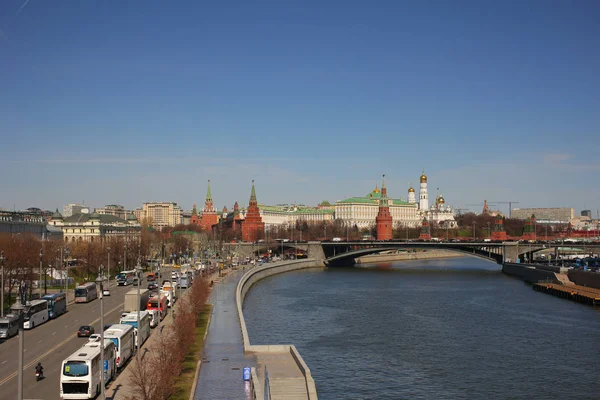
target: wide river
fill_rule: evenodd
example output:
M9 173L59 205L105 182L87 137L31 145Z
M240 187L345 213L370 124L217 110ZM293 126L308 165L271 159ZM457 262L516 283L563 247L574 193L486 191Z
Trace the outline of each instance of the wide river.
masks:
M471 258L455 258L440 260L399 262L322 270L308 270L277 275L258 282L250 291L245 301L244 312L252 344L295 344L312 372L320 400L337 399L600 399L600 310L595 308L533 291L530 285L501 273L499 265Z

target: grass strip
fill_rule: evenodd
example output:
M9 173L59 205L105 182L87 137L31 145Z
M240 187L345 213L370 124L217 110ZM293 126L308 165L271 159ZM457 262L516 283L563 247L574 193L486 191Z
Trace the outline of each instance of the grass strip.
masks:
M171 400L189 400L194 380L198 362L201 356L205 334L208 328L208 324L212 310L212 304L206 304L203 311L199 315L197 319L196 330L196 338L184 360L182 373L176 378L175 385L175 392L168 398Z

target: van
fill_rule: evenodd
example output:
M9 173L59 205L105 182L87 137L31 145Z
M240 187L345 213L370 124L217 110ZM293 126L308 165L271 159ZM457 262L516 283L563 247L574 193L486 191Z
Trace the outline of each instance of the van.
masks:
M5 340L9 338L18 334L18 316L13 314L7 314L4 318L0 318L0 340Z

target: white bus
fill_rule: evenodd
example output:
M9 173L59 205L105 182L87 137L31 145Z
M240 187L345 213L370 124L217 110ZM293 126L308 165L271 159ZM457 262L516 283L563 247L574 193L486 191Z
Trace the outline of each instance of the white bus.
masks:
M76 287L75 290L75 303L86 303L91 301L97 298L98 296L97 286L95 282L88 282Z
M120 286L126 286L133 283L134 278L137 277L137 271L135 270L131 270L127 271L123 271L116 275L117 284Z
M110 340L115 344L116 350L116 365L117 369L121 370L132 355L135 349L134 340L134 329L131 325L117 324L109 326L111 327L104 332L104 337Z
M111 340L105 339L104 344L104 366L101 365L101 351L100 342L90 342L86 344L62 362L60 381L60 397L63 399L90 399L94 398L100 394L102 370L104 372L105 384L114 378L116 373L115 361L116 351L114 343Z
M35 300L26 303L24 313L24 329L33 329L35 326L43 324L49 320L48 304L47 300L40 299L39 300ZM11 314L18 315L18 311L11 308Z
M137 312L131 312L122 316L120 320L120 324L131 325L135 330L135 346L138 347L138 339L140 348L148 338L150 334L150 313L147 311L140 311L140 327L138 330L137 319Z

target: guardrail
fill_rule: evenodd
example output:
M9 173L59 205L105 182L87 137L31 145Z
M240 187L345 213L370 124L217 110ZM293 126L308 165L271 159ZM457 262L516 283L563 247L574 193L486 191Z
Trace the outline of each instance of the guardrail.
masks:
M276 353L289 352L304 376L308 396L309 400L318 400L315 383L309 368L304 361L294 345L289 344L283 345L251 345L249 338L245 321L243 314L243 302L248 291L254 283L269 276L286 272L310 268L320 268L324 266L323 261L314 259L305 259L301 260L284 261L253 268L243 275L236 288L236 304L241 328L244 352L255 352ZM262 400L258 391L253 391L253 396ZM268 385L264 390L268 393Z

